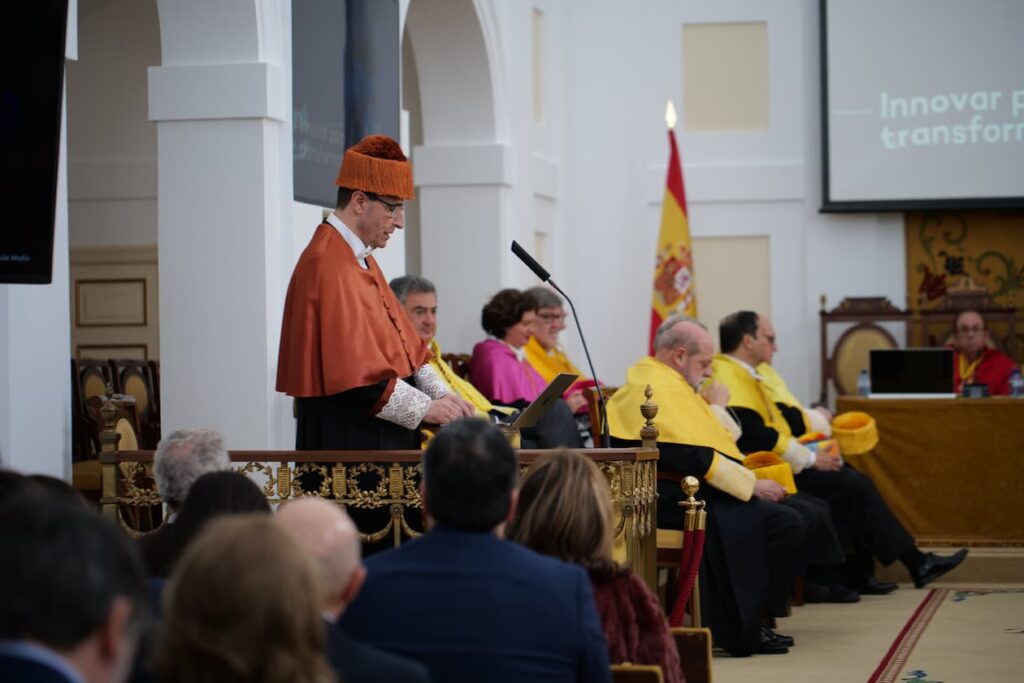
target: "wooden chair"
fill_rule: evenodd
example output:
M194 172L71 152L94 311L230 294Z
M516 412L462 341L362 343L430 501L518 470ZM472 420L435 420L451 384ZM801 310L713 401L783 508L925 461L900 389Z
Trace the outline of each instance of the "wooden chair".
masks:
M587 404L591 433L594 445L600 445L602 441L602 437L603 423L600 417L600 404L598 398L598 387L590 387L583 391ZM604 397L606 403L614 394L618 388L614 386L603 386L599 388Z
M643 665L628 663L611 664L612 681L615 683L661 683L664 679L661 667L656 665Z
M828 404L830 380L837 395L848 395L856 393L858 375L867 368L871 349L906 347L912 317L911 313L895 307L885 297L847 297L832 311L825 310L825 298L822 294L820 316L821 386L819 401L823 404ZM892 333L880 325L881 321L900 323L904 326L904 341L900 344ZM829 327L842 323L848 325L831 348L828 342Z
M161 435L159 401L159 396L152 369L148 361L131 359L110 359L109 363L114 381L114 390L118 393L134 396L137 422L135 426L140 447L147 450L155 449Z
M453 371L460 377L468 380L469 376L469 365L471 357L469 354L461 353L443 353L442 360L449 364Z
M90 398L104 395L108 384L113 385L113 375L107 362L96 359L79 359L71 358L73 457L74 462L92 459L100 450L99 433L103 426L97 413L90 412L88 402Z
M709 629L702 627L679 627L671 629L679 655L682 670L687 683L711 683L712 654L712 637Z

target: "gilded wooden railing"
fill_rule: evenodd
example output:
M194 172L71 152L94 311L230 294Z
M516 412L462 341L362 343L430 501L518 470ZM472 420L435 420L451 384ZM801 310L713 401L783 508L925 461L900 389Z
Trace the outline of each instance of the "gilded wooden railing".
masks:
M419 533L408 524L406 512L420 509L419 481L421 474L422 451L230 451L229 455L235 469L255 479L272 507L295 497L314 495L332 499L352 510L387 510L387 521L377 528L360 528L363 541L382 541L390 536L395 546ZM638 448L612 449L585 449L580 451L594 460L608 480L617 516L615 531L617 559L625 561L656 590L656 516L657 464L656 431L651 423L653 405L648 402L643 408L649 424L642 432L643 445ZM105 445L100 457L102 469L102 491L101 506L104 514L116 520L132 535L139 534L138 511L153 509L161 503L152 475L153 451L117 451L115 438ZM517 450L522 473L544 451L536 450Z

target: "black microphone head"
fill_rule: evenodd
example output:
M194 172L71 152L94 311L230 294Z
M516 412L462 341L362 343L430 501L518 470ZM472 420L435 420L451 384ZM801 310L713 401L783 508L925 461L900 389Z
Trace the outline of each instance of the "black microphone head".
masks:
M517 241L513 240L511 247L512 252L539 277L542 281L547 282L550 278L550 273L545 269L519 245Z

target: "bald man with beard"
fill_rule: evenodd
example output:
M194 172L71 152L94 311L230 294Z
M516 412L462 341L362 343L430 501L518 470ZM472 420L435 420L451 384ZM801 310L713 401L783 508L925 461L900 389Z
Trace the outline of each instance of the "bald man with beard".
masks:
M323 499L309 497L290 502L282 506L276 517L277 522L320 564L325 587L323 615L328 627L327 657L341 679L347 683L427 682L431 679L426 669L418 663L354 640L335 623L359 591L366 576L366 570L361 561L359 536L355 525L342 508Z

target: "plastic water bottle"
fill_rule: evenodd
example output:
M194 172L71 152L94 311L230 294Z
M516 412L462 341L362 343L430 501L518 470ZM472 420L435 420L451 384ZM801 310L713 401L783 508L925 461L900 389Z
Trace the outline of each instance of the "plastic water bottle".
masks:
M867 397L870 395L871 387L870 376L867 369L863 369L858 376L857 385L857 395L863 397Z
M1024 380L1019 369L1015 369L1012 373L1009 381L1010 391L1010 395L1013 397L1024 397Z

